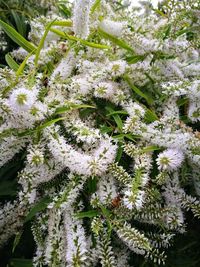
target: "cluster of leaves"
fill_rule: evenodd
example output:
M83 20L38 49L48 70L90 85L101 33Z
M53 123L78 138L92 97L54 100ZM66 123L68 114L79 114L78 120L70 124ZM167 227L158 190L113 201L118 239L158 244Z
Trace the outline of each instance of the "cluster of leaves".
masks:
M7 1L3 0L0 0L0 19L10 25L17 30L17 32L21 34L26 39L30 30L30 25L29 21L33 18L40 15L46 15L51 9L51 5L56 6L65 17L69 17L71 14L69 8L68 9L65 3L69 1L56 1L52 0L48 1L36 1L32 0L28 1L20 0L11 0ZM14 42L11 38L2 31L0 30L1 41L5 40L5 47L0 45L0 64L2 67L6 65L8 59L4 56L14 49L16 49L19 45ZM0 29L1 30L1 26Z

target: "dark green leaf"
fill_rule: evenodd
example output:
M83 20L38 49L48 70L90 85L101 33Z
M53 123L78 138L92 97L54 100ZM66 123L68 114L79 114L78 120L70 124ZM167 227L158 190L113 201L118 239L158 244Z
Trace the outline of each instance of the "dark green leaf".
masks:
M0 25L7 35L16 43L21 47L23 47L26 51L31 52L37 48L34 45L28 41L12 27L8 24L1 20L0 21Z
M11 10L12 15L15 21L16 26L19 33L23 36L25 36L26 32L26 25L22 16L19 16L17 12L13 10Z
M153 99L151 97L144 93L137 87L133 84L131 80L128 76L129 75L125 75L124 78L124 79L128 84L133 91L138 95L146 100L149 105L151 105L153 103Z
M132 52L133 54L134 52L133 48L129 46L126 42L111 35L105 32L100 29L98 29L98 31L103 38L104 36L104 38L109 40L116 45L124 49Z
M47 208L48 204L52 201L49 197L44 197L44 198L40 200L40 201L36 203L34 207L32 208L28 214L25 219L25 222L27 222L31 220L37 213Z
M32 260L28 259L23 259L13 258L12 260L11 258L10 265L13 267L33 267Z
M95 210L91 210L89 211L76 213L75 216L76 217L80 219L85 218L92 218L97 216L98 214L99 216L99 211Z
M88 108L92 108L94 109L95 107L90 105L82 104L79 105L75 104L71 104L61 107L57 108L55 112L55 114L61 114L71 110L77 109Z
M15 250L20 241L23 231L18 232L15 236L15 238L13 244L12 252L13 254Z
M146 108L145 117L146 118L144 118L147 123L150 123L155 121L159 119L158 118L156 114L151 110Z
M122 156L123 150L121 142L118 146L117 154L115 160L117 162L119 162Z
M145 59L146 55L132 55L134 56L130 56L126 58L126 61L130 64L134 64L138 62L143 61Z
M7 180L3 181L1 181L0 184L0 196L15 196L17 193L17 185L16 181L12 180L13 181Z

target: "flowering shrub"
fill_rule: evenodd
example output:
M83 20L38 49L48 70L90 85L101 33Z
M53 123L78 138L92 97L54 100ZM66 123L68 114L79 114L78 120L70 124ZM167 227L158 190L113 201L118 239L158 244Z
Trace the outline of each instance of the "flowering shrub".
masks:
M21 0L11 0L3 1L5 0L0 0L0 19L15 27L22 36L27 37L29 29L29 21L33 18L39 15L45 15L55 11L57 9L62 9L62 4L63 6L64 1L56 1L52 0L46 1L47 0L35 1L31 0L27 1ZM9 61L9 55L4 56L18 46L5 34L5 33L0 26L0 64L4 64Z
M119 266L131 266L129 262L131 251L158 264L163 264L166 259L165 250L173 244L174 235L188 231L183 211L191 210L195 216L200 217L199 187L200 149L200 136L197 128L200 117L199 42L198 44L199 14L198 6L191 2L187 10L180 6L179 10L169 5L153 12L146 9L144 13L139 15L128 8L126 2L81 0L75 0L72 9L72 16L68 19L60 15L56 10L46 17L39 17L31 21L31 29L28 42L7 24L0 22L2 29L22 47L12 52L10 68L0 69L1 91L0 99L1 119L0 145L1 149L0 162L3 167L18 153L23 153L24 167L18 174L19 192L15 201L5 203L0 210L0 244L2 245L26 222L32 220L32 231L37 247L33 261L33 266ZM185 9L186 23L178 21ZM184 169L191 174L186 175Z

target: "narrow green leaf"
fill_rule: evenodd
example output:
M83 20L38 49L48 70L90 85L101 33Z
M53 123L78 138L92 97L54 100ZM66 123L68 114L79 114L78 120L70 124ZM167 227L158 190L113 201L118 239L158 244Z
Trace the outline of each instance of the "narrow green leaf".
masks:
M0 25L8 36L16 43L20 46L24 48L26 51L31 52L36 49L35 45L34 45L30 42L28 41L12 27L8 24L4 22L1 19L0 21Z
M145 147L139 151L143 153L155 151L157 150L160 150L161 148L157 146L148 146L146 147Z
M111 35L103 31L99 28L98 29L98 33L99 31L100 35L106 39L110 40L111 42L124 49L132 52L133 54L134 52L133 48L129 46L126 42Z
M55 20L57 21L53 21L52 25L57 26L68 27L72 27L72 21L70 20L63 21L59 21Z
M35 66L37 66L40 54L40 52L42 49L44 45L45 40L52 25L53 25L54 21L53 21L49 23L48 24L42 37L40 41L37 49L35 55L35 61L34 59Z
M101 0L96 0L92 6L91 9L91 13L92 15L99 6L100 6Z
M124 78L124 79L128 84L133 91L138 95L146 100L149 105L151 105L153 103L153 99L152 99L144 93L137 87L133 84L131 80L128 76L129 75L125 75Z
M112 116L115 122L116 123L119 130L122 131L123 125L123 123L119 115L115 113L113 114L112 115ZM107 110L111 113L115 112L114 111L112 108L107 106L106 109Z
M117 162L119 162L122 156L123 151L122 144L123 143L119 143L117 153L115 160Z
M28 259L23 259L13 258L12 260L11 258L10 265L10 266L15 267L33 267L32 260Z
M100 209L101 209L103 215L108 219L110 217L111 213L109 210L104 207L105 206L100 205Z
M25 223L29 221L39 212L47 208L48 204L52 201L50 198L46 196L47 197L45 197L35 204L35 205L30 211L26 217L24 223L25 221Z
M123 123L119 115L118 114L114 114L113 117L116 123L119 130L122 131L123 125Z
M164 33L164 35L162 39L164 40L169 36L171 29L171 24L169 24L166 29Z
M148 123L154 122L154 121L158 120L158 118L156 114L151 110L146 108L145 117L145 121Z
M167 17L166 14L164 14L161 10L157 9L153 9L157 14L162 16L163 17Z
M53 20L55 21L50 22L46 27L45 31L41 39L35 54L36 54L35 57L35 65L37 66L39 58L40 53L44 45L45 40L49 32L51 27L54 26L63 26L61 27L65 26L69 27L72 26L72 21L59 21Z
M124 137L132 141L136 141L134 140L139 139L142 137L138 135L126 134L125 133Z
M46 122L40 125L34 129L28 130L23 132L17 133L17 136L21 137L25 136L30 135L36 132L41 131L41 130L46 128L47 127L52 126L50 125L54 124L59 121L66 119L65 117L59 117L61 118L57 118Z
M107 125L104 125L100 126L100 129L101 133L109 133L113 131L113 128L111 127L105 126Z
M91 210L89 211L76 213L75 216L76 217L80 219L85 218L92 218L97 216L98 214L99 216L99 211L95 210Z
M60 4L60 2L59 1L55 1L59 3L58 4L59 11L64 17L69 18L70 18L72 14L71 15L71 10L68 8L67 8L66 4Z
M21 231L19 232L15 235L14 243L13 241L12 253L14 253L15 250L20 241L23 231Z
M111 49L111 47L107 45L99 44L91 42L85 41L87 40L83 40L79 38L78 37L78 41L84 45L87 46L98 49Z
M117 114L123 115L127 115L129 114L125 111L119 110L120 111L115 111L111 112L105 116L111 116Z
M177 100L177 104L179 107L184 105L188 103L189 99L188 101L188 98L184 97L185 98L181 98Z
M12 15L15 21L16 26L19 33L23 36L25 36L26 32L26 25L24 21L22 16L20 17L16 11L12 10L11 11Z
M128 64L134 64L138 62L143 61L145 59L146 55L135 55L127 57L126 58L126 62L127 60Z
M97 178L95 175L94 177L90 177L87 181L87 185L88 193L91 194L96 192L97 188Z
M111 137L115 139L122 140L123 142L124 138L126 138L132 141L135 141L135 139L138 139L142 137L138 135L124 134L117 134L119 135L114 135Z
M8 52L5 56L5 59L9 67L15 71L18 71L16 70L20 67L19 66L17 63Z
M23 72L26 65L27 61L30 57L31 55L35 53L35 50L34 50L28 54L18 68L16 74L17 77L21 75Z
M62 37L62 38L77 42L79 42L84 45L87 46L94 48L101 49L111 49L111 47L106 45L94 43L93 42L89 42L87 41L74 36L73 36L61 31L54 28L51 28L50 31L51 31Z
M57 122L65 119L65 117L62 117L58 118L48 121L45 123L41 125L36 128L36 131L41 130L52 125L53 124L55 124Z
M86 108L90 108L95 109L95 106L88 105L84 104L76 105L78 104L71 104L61 107L57 108L55 112L55 114L61 114L71 110L78 109Z

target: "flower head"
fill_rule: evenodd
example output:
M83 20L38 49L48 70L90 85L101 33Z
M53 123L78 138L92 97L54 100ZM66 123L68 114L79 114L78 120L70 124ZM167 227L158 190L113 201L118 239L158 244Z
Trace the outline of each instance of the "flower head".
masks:
M182 151L180 149L176 149L170 148L172 149L168 149L161 153L159 155L156 161L157 161L158 167L161 170L176 170L181 164L184 158Z
M103 19L105 20L102 20L99 26L102 30L109 34L114 36L119 37L122 35L123 27L124 29L125 23L123 22L118 22L107 19Z
M44 155L42 150L38 149L34 149L32 148L27 156L27 161L32 165L36 165L43 164L44 162Z
M8 103L10 107L13 111L26 111L30 109L32 107L36 100L36 96L35 95L32 91L25 88L20 88L15 90L14 90L11 94L8 100Z

